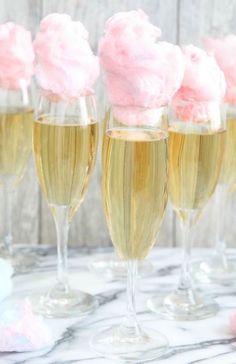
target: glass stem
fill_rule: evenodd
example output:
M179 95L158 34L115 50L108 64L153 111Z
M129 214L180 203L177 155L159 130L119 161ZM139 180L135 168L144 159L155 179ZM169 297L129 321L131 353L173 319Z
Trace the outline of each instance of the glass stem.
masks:
M183 246L183 260L181 268L180 279L179 281L178 290L183 291L187 291L191 289L192 285L191 275L190 268L191 248L192 246L192 236L193 234L191 230L193 222L192 219L191 212L190 215L185 219L187 220L181 221L182 238Z
M218 224L217 222L216 227L216 234L215 251L215 255L218 263L226 269L227 269L228 265L228 262L226 252L225 229L226 218L228 211L230 199L229 197L229 193L226 185L219 185L218 187L216 204L216 211Z
M12 180L11 182L8 178L3 182L4 194L4 209L5 207L4 215L5 219L4 224L4 238L3 240L4 246L8 255L11 256L13 255L13 243L12 224L12 220L13 200L14 190L12 184Z
M136 260L128 260L127 263L127 308L126 315L124 323L124 327L126 332L124 334L128 336L138 336L140 332L139 326L137 321L135 300L136 296L136 285L138 269L138 261Z
M63 293L68 293L70 289L68 277L68 267L67 260L68 256L67 247L68 242L69 222L68 216L69 212L69 208L66 206L57 206L53 208L53 214L55 222L56 227L57 239L57 255L58 259L57 264L57 290Z

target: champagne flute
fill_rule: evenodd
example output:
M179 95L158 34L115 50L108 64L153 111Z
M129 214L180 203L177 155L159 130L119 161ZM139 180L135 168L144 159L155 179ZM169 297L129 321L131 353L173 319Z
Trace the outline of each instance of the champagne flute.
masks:
M226 228L226 221L229 212L233 194L234 194L236 185L236 160L235 156L236 152L236 110L234 105L227 105L226 124L226 144L222 168L217 189L217 194L215 204L215 211L217 222L215 228L215 248L212 256L202 260L196 261L193 265L193 274L196 280L204 282L215 282L224 283L233 282L236 277L236 262L234 258L227 255Z
M223 157L225 142L225 120L221 116L220 107L217 102L202 102L180 101L170 111L169 134L169 162L170 166L169 181L169 191L170 199L181 223L182 230L183 250L183 259L178 287L176 290L163 299L155 297L148 301L148 307L155 312L161 317L169 319L184 320L191 320L202 319L214 315L218 309L218 305L210 298L199 293L195 288L192 281L191 272L190 256L192 241L192 229L200 213L214 192L220 173ZM187 120L181 116L185 109L189 112L189 119Z
M103 145L102 182L102 187L104 207L107 223L113 244L119 255L127 263L127 308L126 317L120 325L104 329L93 337L91 344L96 351L107 357L113 358L135 363L142 362L156 358L164 353L168 345L166 338L151 328L143 329L137 321L135 303L135 292L138 266L138 262L144 259L154 244L163 219L167 201L167 126L165 108L159 108L155 110L139 107L131 109L135 112L143 116L143 125L130 125L125 121L117 116L119 112L119 106L113 106L107 127ZM122 105L123 115L128 115L130 110ZM152 114L152 124L146 119Z
M97 146L98 132L98 125L96 121L94 95L82 96L76 99L65 101L42 95L40 99L34 123L33 136L33 144L36 167L40 185L52 213L56 225L58 258L57 267L57 283L50 291L33 297L35 311L47 317L83 317L95 309L97 305L96 299L90 295L71 288L69 283L67 269L67 247L69 226L76 212L84 197L94 166Z
M12 224L13 202L13 197L17 187L24 175L32 150L32 137L33 111L31 103L30 91L23 79L17 90L7 89L0 89L0 179L4 192L4 207L5 211L4 218L4 236L0 254L6 259L10 261L16 271L24 271L33 265L35 259L32 254L27 254L19 251L13 244Z
M127 265L125 261L121 259L115 252L108 254L100 254L97 258L93 258L90 263L89 267L95 274L99 274L103 276L108 279L115 280L122 280L126 279L127 273ZM138 273L140 277L146 277L154 273L154 269L153 264L149 261L142 261L138 262ZM104 143L102 143L103 148L105 148L106 136L106 132L110 117L111 110L108 106L105 111L105 115L102 121L102 127L101 129L102 133L101 137ZM102 152L102 157L104 157L106 153Z

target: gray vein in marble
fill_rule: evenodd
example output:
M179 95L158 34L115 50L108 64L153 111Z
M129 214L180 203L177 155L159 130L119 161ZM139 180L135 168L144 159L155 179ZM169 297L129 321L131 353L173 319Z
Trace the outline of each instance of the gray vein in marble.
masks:
M189 352L194 350L206 348L212 346L224 345L228 345L232 344L236 342L236 337L228 339L221 339L205 341L193 344L176 346L174 347L170 347L168 353L163 356L163 359L166 359L178 354L183 353Z
M232 350L222 353L215 355L205 358L200 358L202 359L192 361L187 364L190 364L203 363L205 361L217 358L222 357L226 355L230 354L236 351L236 349Z

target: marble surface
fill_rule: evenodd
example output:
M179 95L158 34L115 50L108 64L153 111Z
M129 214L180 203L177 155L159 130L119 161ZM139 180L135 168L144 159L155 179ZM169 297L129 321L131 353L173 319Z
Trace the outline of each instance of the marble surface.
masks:
M213 294L220 306L220 311L215 317L206 320L191 322L179 322L158 320L155 315L149 312L146 307L146 301L150 296L166 294L173 288L177 281L178 267L181 257L181 251L175 248L169 249L154 249L148 258L153 262L155 269L153 276L140 279L138 287L137 306L140 321L147 327L153 327L167 336L170 344L169 350L162 359L156 360L149 363L172 364L236 364L236 337L233 337L229 330L229 317L236 308L236 286L212 286L206 285L201 287L208 294ZM90 254L88 250L71 249L70 253L69 264L70 269L71 285L75 287L93 294L99 298L100 306L93 314L81 321L74 319L46 320L52 329L55 340L54 345L42 351L27 353L0 353L0 364L114 364L111 360L105 359L97 355L90 347L89 343L92 335L103 327L120 322L122 314L125 310L125 281L109 280L90 271L88 267L90 260L100 256L96 253ZM30 273L15 275L13 279L15 294L22 293L29 295L39 289L50 287L54 282L56 263L56 248L38 247L38 262ZM194 255L209 254L209 250L195 250Z

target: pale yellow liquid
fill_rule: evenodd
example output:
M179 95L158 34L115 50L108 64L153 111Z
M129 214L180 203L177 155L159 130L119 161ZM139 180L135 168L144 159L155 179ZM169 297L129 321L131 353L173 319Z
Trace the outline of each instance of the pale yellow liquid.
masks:
M142 131L129 131L120 129L114 130L107 132L104 138L103 151L103 173L102 178L103 198L106 217L112 241L119 255L125 260L132 259L143 259L147 254L154 244L163 218L167 200L167 182L168 178L167 161L167 145L166 136L158 132Z
M33 142L36 165L41 187L45 195L49 205L53 206L57 205L70 207L70 216L72 217L82 200L88 184L94 165L97 147L98 123L92 123L84 126L73 123L73 119L68 120L68 124L57 124L55 119L53 124L47 122L50 120L46 117L42 119L34 122Z
M222 168L220 176L220 183L226 184L228 185L230 189L234 189L236 185L236 118L230 115L227 119L226 143Z
M7 113L0 112L0 177L10 177L14 176L18 180L22 177L32 149L32 136L33 114L33 110L13 110Z
M195 132L184 133L180 130L171 129L169 132L169 192L170 198L175 209L181 213L182 212L191 209L200 209L204 207L213 193L217 184L221 168L225 144L225 131L221 131L212 133L208 131L199 133Z

